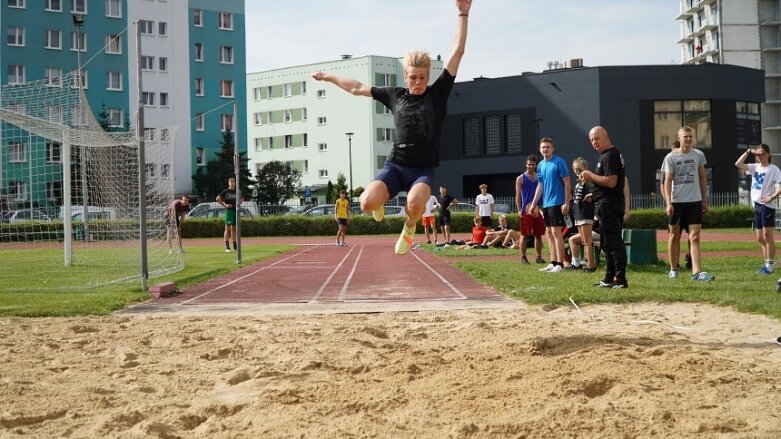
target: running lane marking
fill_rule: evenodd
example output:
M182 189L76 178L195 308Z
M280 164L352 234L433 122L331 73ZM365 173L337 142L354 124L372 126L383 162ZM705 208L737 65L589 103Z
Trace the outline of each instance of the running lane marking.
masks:
M354 251L355 247L351 246L349 251L339 262L332 272L324 282L318 290L314 296L308 303L316 302L331 280L337 272L342 266L344 262L351 254Z
M338 297L338 301L344 301L344 297L346 294L347 289L352 279L357 267L358 262L361 258L364 248L363 244L360 249L359 253L354 262L352 269L349 274L342 288Z
M269 268L305 253L310 251L316 247L309 247L309 248L289 256L271 264L263 267L259 269L233 280L227 283L214 288L186 301L182 302L183 306L221 289L234 284L241 280L254 275Z
M413 252L410 252L410 254L416 258L422 264L427 268L434 274L446 285L457 295L462 299L465 300L468 298L457 288L429 265Z

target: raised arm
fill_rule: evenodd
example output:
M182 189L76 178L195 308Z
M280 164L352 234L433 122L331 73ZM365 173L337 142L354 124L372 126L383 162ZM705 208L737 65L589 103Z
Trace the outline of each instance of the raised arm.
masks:
M311 75L315 80L329 82L356 96L362 96L371 97L371 87L359 81L352 79L328 74L324 72L319 71Z
M735 163L735 165L739 170L741 173L745 173L746 167L745 161L749 155L753 155L754 151L753 150L749 148L739 157Z
M468 18L472 3L472 0L456 0L456 6L459 12L458 21L454 47L453 51L447 62L446 69L451 75L456 76L462 58L464 53L467 35L468 23Z

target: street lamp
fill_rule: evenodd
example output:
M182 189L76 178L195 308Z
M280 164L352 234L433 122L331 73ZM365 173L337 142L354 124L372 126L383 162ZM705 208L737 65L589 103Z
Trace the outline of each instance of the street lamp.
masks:
M350 198L350 202L352 202L353 194L353 189L352 168L351 145L351 140L354 133L352 132L345 133L348 138L348 149L349 171L349 180L350 186L348 194Z
M76 29L76 39L77 63L76 79L78 84L79 95L78 116L77 120L80 127L86 124L86 119L84 116L84 109L82 106L83 80L83 75L81 62L82 40L82 34L81 30L85 23L85 16L77 13L72 15L73 24ZM84 230L84 240L89 242L89 203L87 183L87 159L86 155L87 151L85 146L81 146L81 173L83 202L82 211L82 218Z

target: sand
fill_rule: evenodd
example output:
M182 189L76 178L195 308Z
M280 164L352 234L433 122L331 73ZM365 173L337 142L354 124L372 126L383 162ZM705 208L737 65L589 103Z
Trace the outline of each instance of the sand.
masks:
M774 341L781 333L781 322L710 305L634 305L540 308L331 315L126 316L28 319L0 319L0 437L179 437L240 438L297 437L317 438L382 437L502 438L507 437L781 437L781 348Z

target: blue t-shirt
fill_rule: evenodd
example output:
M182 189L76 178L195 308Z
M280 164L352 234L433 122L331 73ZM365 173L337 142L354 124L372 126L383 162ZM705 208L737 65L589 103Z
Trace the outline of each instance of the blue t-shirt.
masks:
M542 160L538 167L538 180L543 185L542 204L542 208L565 205L565 201L564 184L561 178L569 178L569 169L563 158L553 155L550 160Z

